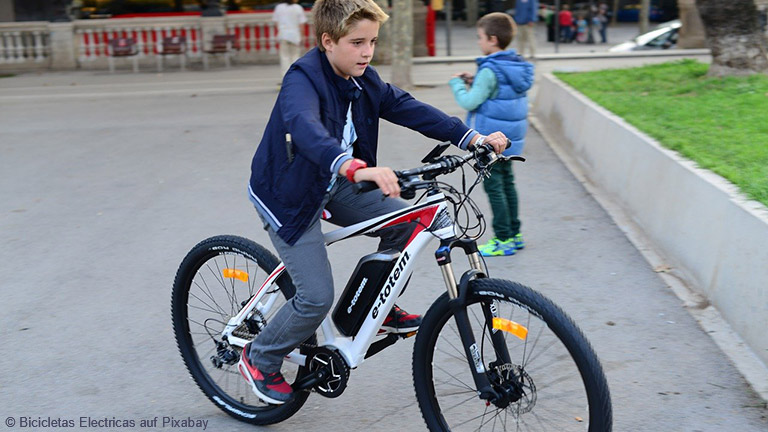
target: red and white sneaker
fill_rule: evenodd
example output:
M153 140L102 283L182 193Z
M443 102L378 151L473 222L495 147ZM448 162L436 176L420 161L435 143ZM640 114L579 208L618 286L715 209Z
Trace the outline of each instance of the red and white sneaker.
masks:
M241 374L251 386L254 393L262 400L268 403L275 404L283 404L291 400L293 396L293 391L280 372L271 373L264 375L254 366L249 362L248 353L250 349L250 342L244 346L238 365L238 368Z
M400 334L410 333L418 330L422 320L421 315L410 314L396 305L395 305L386 318L381 327L379 334L389 333Z

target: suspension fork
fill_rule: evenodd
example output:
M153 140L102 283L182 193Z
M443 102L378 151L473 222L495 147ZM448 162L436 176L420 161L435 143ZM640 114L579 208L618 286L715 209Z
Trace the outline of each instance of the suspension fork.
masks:
M436 260L441 270L450 300L449 305L453 312L454 317L478 394L481 399L492 400L499 398L499 394L494 390L488 378L481 351L478 347L466 309L466 299L469 282L474 279L486 276L482 268L476 241L469 239L443 239L440 246L435 253ZM468 258L471 269L464 273L459 284L457 286L451 263L451 250L457 247L463 249ZM498 338L504 336L491 332L494 347L498 353L497 347L502 346L506 347L504 343L499 344ZM486 318L491 314L490 305L483 304L483 311Z
M477 247L476 241L465 239L453 247L461 247L465 252L470 263L471 270L463 275L457 290L454 290L458 297L451 297L452 300L461 296L462 300L462 305L467 291L467 286L470 281L479 277L486 277ZM481 302L484 316L495 352L499 360L505 363L510 363L511 359L504 335L493 328L493 318L497 317L494 302ZM443 274L447 286L449 280L453 281L453 286L455 286L455 279L450 268L450 255L448 255L447 264L448 268L443 270ZM446 278L449 273L450 277Z

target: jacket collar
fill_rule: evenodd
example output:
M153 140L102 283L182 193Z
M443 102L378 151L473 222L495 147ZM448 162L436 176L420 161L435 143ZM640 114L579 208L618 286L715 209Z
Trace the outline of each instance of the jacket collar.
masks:
M362 92L363 88L360 80L353 77L349 79L345 79L334 72L334 71L324 52L322 52L318 49L314 48L319 56L323 71L327 78L332 82L339 93L345 100L350 101L358 99Z
M514 49L510 49L501 51L485 56L476 58L476 64L481 65L487 61L497 60L501 60L524 61L524 59L518 55Z

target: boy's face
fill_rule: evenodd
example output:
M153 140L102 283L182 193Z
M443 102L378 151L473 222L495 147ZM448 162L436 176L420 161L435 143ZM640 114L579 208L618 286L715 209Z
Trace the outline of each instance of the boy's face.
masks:
M484 29L479 27L477 29L477 42L479 47L481 51L484 55L488 55L498 50L497 44L497 40L495 36L488 37Z
M338 43L334 42L326 32L322 36L322 42L327 57L336 74L346 79L352 76L358 77L363 75L372 58L376 42L378 38L379 22L363 19L352 26L349 33L339 39Z

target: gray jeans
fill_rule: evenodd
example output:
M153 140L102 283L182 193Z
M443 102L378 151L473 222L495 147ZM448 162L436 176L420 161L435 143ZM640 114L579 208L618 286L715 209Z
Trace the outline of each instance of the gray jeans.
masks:
M296 293L273 317L251 345L249 356L251 363L264 373L272 373L280 370L284 357L314 333L330 310L334 300L333 278L320 223L321 208L315 220L293 246L288 245L270 227L266 229L296 288ZM351 184L344 177L339 177L332 191L327 195L323 206L332 214L329 222L342 226L347 226L407 207L407 203L399 199L383 198L381 192L377 190L361 194L355 194ZM413 229L414 225L403 224L381 231L378 250L395 249L402 250Z

